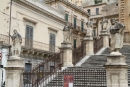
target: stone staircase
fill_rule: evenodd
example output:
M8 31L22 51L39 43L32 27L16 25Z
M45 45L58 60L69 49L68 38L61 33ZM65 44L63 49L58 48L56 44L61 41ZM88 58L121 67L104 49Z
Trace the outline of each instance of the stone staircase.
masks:
M110 49L108 48L100 55L93 55L86 60L81 66L86 67L95 67L95 66L99 67L103 67L103 64L104 66L107 61L107 59L106 55L110 54ZM126 62L129 66L130 64L130 46L123 46L123 47L120 51L125 57L126 55Z
M93 55L81 65L84 67L89 67L87 68L92 67L96 67L94 66L99 67L103 67L103 65L107 62L107 58L106 55L110 54L110 49L108 48L100 55ZM123 46L123 47L120 51L125 57L126 55L126 62L129 67L128 70L128 83L129 87L130 87L130 46Z
M74 77L74 82L73 87L106 87L106 72L104 67L103 66L107 61L106 55L110 54L110 51L108 47L101 55L93 55L88 58L81 66L82 67L71 67L66 69L61 72L57 72L57 76L50 82L44 87L63 87L63 76L66 75L73 75ZM128 65L129 67L130 63L130 46L124 46L120 51L122 54L126 56L126 62ZM129 87L130 87L130 68L128 68L128 83Z
M63 87L63 79L64 75L69 75L74 77L74 80L73 87L106 87L106 72L104 68L93 68L77 67L72 67L68 68L57 74L58 76L55 77L50 83L45 86L46 87ZM68 87L67 85L66 87Z

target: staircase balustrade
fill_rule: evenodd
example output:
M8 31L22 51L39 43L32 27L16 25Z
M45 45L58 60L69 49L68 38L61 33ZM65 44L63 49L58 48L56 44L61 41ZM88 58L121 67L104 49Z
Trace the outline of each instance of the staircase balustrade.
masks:
M103 49L103 37L99 37L101 38L94 41L94 53L97 53L102 47Z
M40 87L38 86L44 83L42 82L45 82L47 79L47 82L45 83L44 84L45 84L49 82L49 78L51 78L51 75L55 74L59 69L60 71L63 62L62 57L62 50L60 53L56 53L50 57L46 60L35 67L33 67L33 69L31 71L27 72L25 71L23 74L23 83L24 87Z
M73 55L72 53L73 59L73 64L75 65L82 59L86 56L86 44L84 43L85 44L80 44L82 45L73 50Z

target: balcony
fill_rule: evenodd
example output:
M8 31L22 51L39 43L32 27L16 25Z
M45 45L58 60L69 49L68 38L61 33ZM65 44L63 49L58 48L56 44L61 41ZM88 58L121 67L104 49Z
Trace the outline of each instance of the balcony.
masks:
M45 54L46 55L50 55L54 53L55 52L59 52L60 51L58 47L56 46L54 46L40 42L36 41L33 40L33 41L28 40L24 38L22 38L22 49L21 54L26 53L34 54L41 55L41 54L44 55ZM4 43L3 44L3 45L7 45L10 46L9 41L9 36L1 34L0 35L0 42Z
M89 15L90 15L90 19L95 18L97 18L102 17L102 13L91 12Z
M65 21L69 23L70 28L71 28L73 33L79 33L83 35L85 35L87 31L87 29L86 22L82 21L83 20L76 19L76 25L74 22L74 17L72 16L68 16L68 21ZM83 25L80 24L83 22Z

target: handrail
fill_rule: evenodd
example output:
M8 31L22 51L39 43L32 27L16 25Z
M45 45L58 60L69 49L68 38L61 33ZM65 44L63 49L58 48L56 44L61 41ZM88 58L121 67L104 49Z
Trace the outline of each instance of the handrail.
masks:
M43 84L48 78L58 70L60 70L63 62L63 59L61 58L63 58L61 54L63 54L61 50L59 53L56 53L51 56L45 61L44 61L36 66L34 67L33 68L30 72L26 72L26 71L22 74L24 75L23 79L25 82L24 78L29 78L32 86L37 87L39 87L39 85ZM53 65L53 68L49 67ZM26 83L28 83L27 81Z
M86 43L82 43L84 44L80 44L82 45L73 50L73 64L76 65L81 59L85 57L86 53Z
M103 37L100 37L100 39L95 40L94 45L94 53L97 53L102 47L103 49Z

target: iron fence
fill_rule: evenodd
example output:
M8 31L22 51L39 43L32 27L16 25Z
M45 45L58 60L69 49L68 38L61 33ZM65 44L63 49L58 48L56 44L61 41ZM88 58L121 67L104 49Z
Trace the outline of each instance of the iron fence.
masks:
M64 70L56 70L58 71L50 75L50 77L48 77L43 81L42 79L41 83L39 83L40 77L41 74L38 73L40 73L44 74L45 77L45 74L45 73L40 72L40 71L34 74L33 73L29 74L26 73L26 78L22 79L24 80L23 82L24 86L22 87L106 87L106 70L103 68L85 68L81 67L83 68L68 68ZM39 76L39 79L35 80L35 75ZM26 84L25 82L26 79ZM46 73L48 73L47 71ZM24 75L25 77L25 74Z
M53 76L55 73L56 72L61 69L61 68L63 61L61 53L62 55L62 50L60 53L56 53L50 57L45 61L40 64L36 65L38 66L33 67L33 69L31 71L27 72L25 71L23 74L23 82L22 86L25 87L39 87L41 84L42 86L40 87L45 87L42 85L44 85L48 83L49 79L49 78L53 78L50 76Z
M98 52L103 46L103 37L99 37L101 38L94 41L94 53Z
M72 54L73 58L72 61L75 66L77 62L78 63L81 59L85 57L86 53L86 44L84 43L82 44L80 45L82 46L77 47L79 48L74 49Z
M22 38L22 46L27 47L25 48L29 48L33 49L31 48L42 50L53 52L59 52L59 47L53 45L47 44L40 42L32 40L26 39L27 38ZM1 34L0 35L0 41L3 41L4 44L9 44L9 36Z

